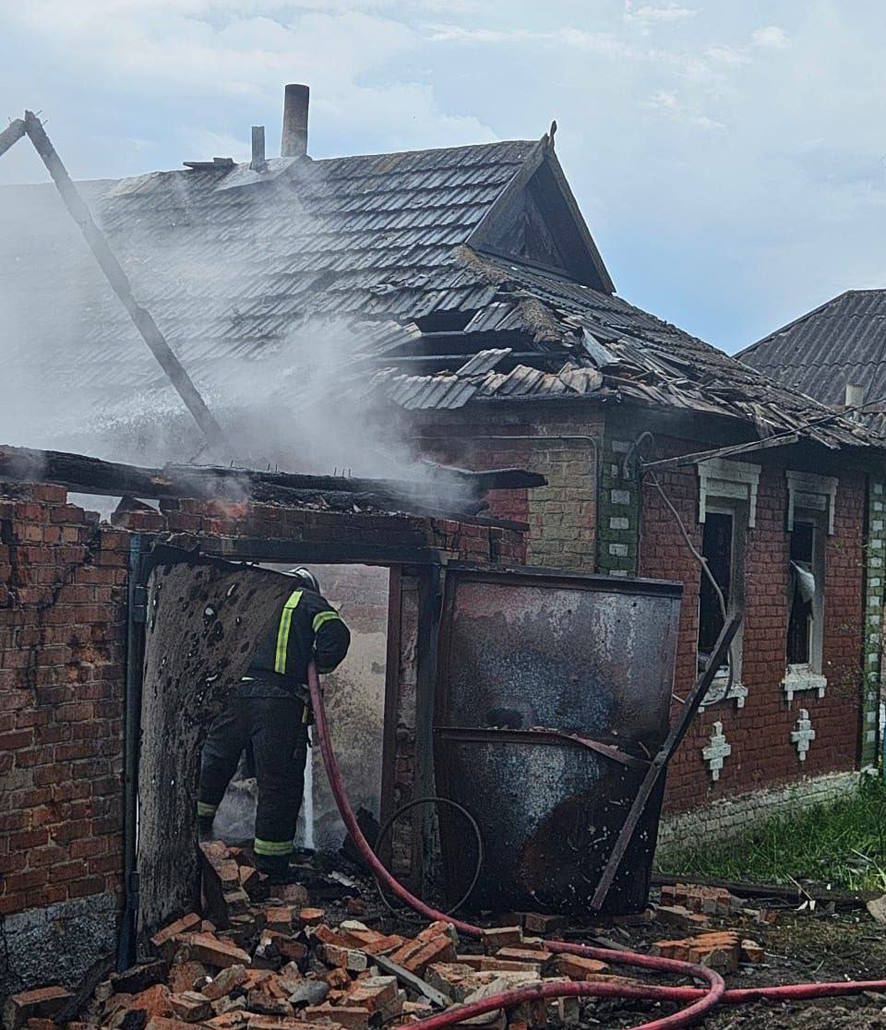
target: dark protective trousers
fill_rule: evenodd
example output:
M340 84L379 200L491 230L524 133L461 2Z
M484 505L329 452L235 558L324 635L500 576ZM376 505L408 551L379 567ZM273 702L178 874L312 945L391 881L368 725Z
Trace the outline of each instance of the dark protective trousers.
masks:
M206 818L214 814L238 765L241 752L251 745L258 788L254 849L260 866L271 867L288 863L303 793L308 740L307 727L303 721L304 705L300 699L278 686L255 681L241 684L236 695L211 725L202 753L198 810L199 816Z

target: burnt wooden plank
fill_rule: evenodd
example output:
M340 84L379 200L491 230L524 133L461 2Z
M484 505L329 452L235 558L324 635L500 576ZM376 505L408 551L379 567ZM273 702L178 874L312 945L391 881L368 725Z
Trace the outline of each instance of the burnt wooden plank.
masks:
M79 227L110 285L153 355L164 371L210 444L216 445L224 442L224 434L187 372L171 348L149 312L138 304L134 298L130 281L104 235L95 222L87 205L78 191L44 129L41 121L33 112L25 111L24 128L51 176L67 209Z

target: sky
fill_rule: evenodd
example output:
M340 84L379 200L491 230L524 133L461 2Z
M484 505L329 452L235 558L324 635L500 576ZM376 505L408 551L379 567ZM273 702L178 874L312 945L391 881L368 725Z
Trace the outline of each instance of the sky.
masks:
M620 295L732 353L848 288L886 287L886 80L882 72L882 41L886 35L886 4L856 0L565 0L489 2L470 0L333 0L323 3L248 0L8 0L0 6L0 124L28 108L38 112L70 171L77 178L121 177L219 155L248 160L250 125L266 124L269 154L278 153L284 82L306 82L312 87L308 153L317 157L539 137L557 120L556 151ZM0 183L43 181L47 175L25 140L0 159Z

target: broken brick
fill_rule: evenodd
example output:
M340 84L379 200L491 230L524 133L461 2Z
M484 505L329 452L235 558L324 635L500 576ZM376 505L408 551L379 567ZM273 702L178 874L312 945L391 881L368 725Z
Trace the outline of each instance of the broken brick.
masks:
M482 930L480 938L482 944L487 953L493 953L504 947L516 947L521 945L523 939L522 928L518 925L508 927L493 927Z
M319 946L318 953L322 960L328 965L355 972L359 972L366 969L368 965L368 958L362 951L346 948L330 943L323 943Z
M16 1030L31 1018L49 1018L59 1011L71 997L70 993L62 987L55 985L21 992L7 998L3 1012L4 1025L10 1030Z
M584 980L589 975L598 975L606 972L609 968L605 962L581 956L568 954L559 954L556 959L556 969L559 974L574 980Z
M390 976L375 976L356 981L352 989L347 992L347 1005L361 1007L370 1012L380 1011L393 1002L397 998L398 989L396 977Z
M277 906L266 909L266 926L271 929L281 932L286 932L291 931L295 914L292 906Z
M528 933L544 935L554 932L562 928L566 925L566 919L562 915L528 912L524 914L524 928Z
M166 980L169 970L169 965L165 960L160 959L134 966L121 973L113 974L110 979L112 990L116 993L124 993L135 994L155 984Z
M325 916L324 910L320 908L305 907L299 910L298 917L301 923L306 926L314 926L322 922Z
M707 925L708 921L705 915L691 911L683 905L659 905L654 909L656 920L667 925L672 925L684 930L693 930Z
M151 943L155 948L163 953L165 958L171 957L171 954L167 954L169 947L174 952L176 946L173 939L195 929L201 922L201 917L195 913L190 913L169 924L151 937Z
M320 1022L326 1019L334 1020L347 1030L368 1030L370 1016L370 1012L364 1008L338 1005L334 1007L327 1002L322 1005L309 1007L303 1011L307 1020Z
M248 967L252 964L249 954L231 942L223 939L213 934L203 933L192 933L177 936L175 940L181 944L187 946L191 958L216 968L225 968L230 965L241 964Z
M551 952L539 949L526 947L522 948L506 947L498 950L493 957L501 959L532 964L539 968L543 968L551 963L553 956Z
M740 946L740 953L742 961L755 964L763 962L765 957L764 949L756 942L750 939L742 939Z
M155 1017L172 1017L172 1009L169 1001L171 993L168 987L163 984L156 984L133 996L130 1000L129 1007L134 1010L144 1010L149 1020Z
M285 999L276 997L265 986L255 988L248 993L247 1000L248 1009L259 1014L277 1016L293 1016L293 1008Z
M170 969L168 982L173 992L178 993L191 990L196 990L195 984L206 976L206 968L201 963L191 960L173 963Z
M236 988L244 984L246 980L246 968L240 964L234 964L220 971L216 977L203 988L202 993L212 1001L229 994Z
M209 999L203 995L193 991L187 991L177 994L172 994L168 1000L174 1014L177 1018L189 1023L198 1022L211 1016L211 1008Z

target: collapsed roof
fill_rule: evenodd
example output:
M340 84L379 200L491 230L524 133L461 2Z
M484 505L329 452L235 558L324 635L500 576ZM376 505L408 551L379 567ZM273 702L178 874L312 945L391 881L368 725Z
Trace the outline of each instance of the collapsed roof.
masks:
M492 401L620 398L740 420L761 437L792 429L829 447L870 444L868 430L614 295L614 287L566 182L549 135L542 139L315 161L305 157L270 159L261 171L224 161L117 181L101 180L81 187L135 288L198 385L218 403L248 368L265 373L261 388L291 404L304 391L305 349L293 343L300 331L309 334L310 361L330 365L337 385L367 388L404 409L442 409ZM0 189L0 285L10 301L21 363L38 346L58 382L94 391L103 400L168 389L49 185Z

